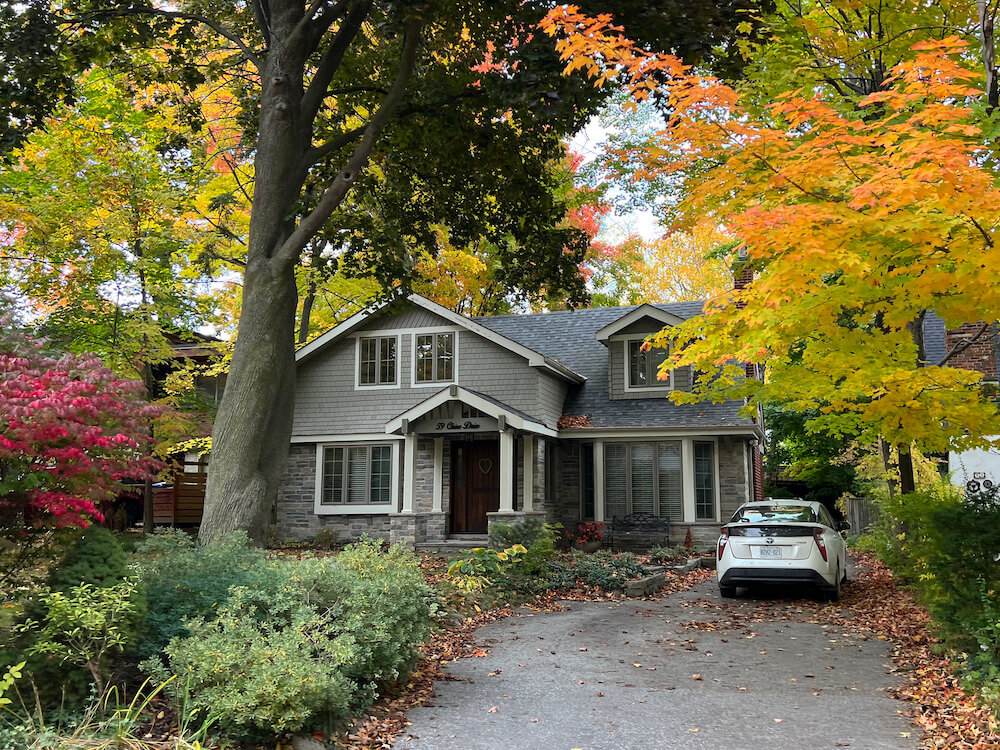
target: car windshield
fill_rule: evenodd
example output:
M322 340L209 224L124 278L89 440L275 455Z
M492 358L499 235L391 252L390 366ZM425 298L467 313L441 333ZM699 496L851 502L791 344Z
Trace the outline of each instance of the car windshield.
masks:
M733 517L731 522L753 523L790 521L795 522L817 522L816 512L809 506L785 505L775 505L771 506L756 506L740 508Z

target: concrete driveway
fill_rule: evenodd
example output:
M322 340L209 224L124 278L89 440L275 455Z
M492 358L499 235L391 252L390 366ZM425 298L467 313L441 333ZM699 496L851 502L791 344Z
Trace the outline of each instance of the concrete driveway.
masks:
M737 600L720 600L714 581L657 601L637 600L609 603L569 603L566 612L526 614L479 629L477 639L492 649L488 657L463 659L447 666L453 680L440 683L432 705L410 711L408 731L396 742L395 750L475 750L525 748L551 750L674 750L705 748L739 750L780 750L804 748L917 749L918 732L901 713L906 706L887 695L894 678L888 672L887 643L840 627L796 622L820 606L807 599L785 598L785 594L745 593Z

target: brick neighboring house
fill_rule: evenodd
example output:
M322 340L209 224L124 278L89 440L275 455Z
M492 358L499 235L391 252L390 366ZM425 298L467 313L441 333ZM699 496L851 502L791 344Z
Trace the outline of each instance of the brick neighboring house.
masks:
M297 351L297 393L289 461L276 509L278 530L285 537L312 538L321 528L335 529L344 540L366 533L415 545L484 535L492 522L535 515L570 526L581 520L607 520L640 510L670 517L673 542L682 542L689 528L697 544L714 543L720 522L747 500L762 497L760 445L765 437L760 419L740 416L741 403L674 405L666 397L670 391L691 388L690 368L673 370L667 383L654 377L661 356L639 349L645 336L701 313L702 303L694 302L475 318L463 316L413 294L359 313Z
M997 385L1000 371L1000 348L997 325L980 322L963 324L957 328L948 330L943 320L929 312L924 319L924 340L926 359L931 364L939 363L951 352L957 348L962 349L947 361L948 365L980 372L985 383ZM987 449L948 453L948 469L955 484L963 486L971 480L981 481L987 479L1000 486L1000 449Z

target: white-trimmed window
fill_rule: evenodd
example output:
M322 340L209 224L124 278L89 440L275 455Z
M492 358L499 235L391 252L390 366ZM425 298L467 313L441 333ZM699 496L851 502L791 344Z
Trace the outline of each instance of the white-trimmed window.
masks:
M359 365L358 378L358 383L363 386L384 385L397 385L397 336L376 336L359 338L358 361Z
M664 348L652 348L644 350L645 339L632 339L625 342L626 351L627 383L629 389L656 388L672 388L672 371L666 371L666 379L657 379L660 366L669 357L669 350Z
M318 505L326 507L384 506L387 513L391 508L393 499L392 484L392 464L393 448L391 444L347 444L323 446L321 492Z
M414 339L415 357L415 383L453 382L455 365L455 334L451 332L438 333L417 334Z
M606 443L604 447L604 470L605 516L609 519L638 512L650 513L676 521L683 521L682 462L682 441L655 441L657 442Z
M715 520L716 512L715 443L708 441L695 441L694 446L694 480L696 515L696 520Z

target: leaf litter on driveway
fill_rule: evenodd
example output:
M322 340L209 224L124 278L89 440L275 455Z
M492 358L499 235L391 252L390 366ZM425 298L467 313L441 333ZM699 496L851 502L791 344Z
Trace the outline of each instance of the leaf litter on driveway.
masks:
M859 564L857 578L845 587L841 601L834 604L800 600L777 600L759 599L750 604L740 599L733 603L703 598L678 603L690 613L697 610L701 615L676 622L689 631L724 631L720 634L754 639L761 627L784 622L811 623L829 629L831 644L850 638L888 640L893 671L902 683L888 692L908 705L907 713L921 737L921 749L992 750L1000 746L997 719L972 696L964 693L947 657L934 652L938 642L931 633L929 617L897 583L891 573L873 554L855 554ZM441 668L447 661L483 655L489 649L475 640L475 629L515 614L510 610L496 609L482 612L435 636L408 682L397 686L371 709L369 717L356 723L350 731L333 740L336 747L355 750L392 747L396 737L405 732L408 725L405 712L417 706L432 705L435 681L451 679ZM698 569L684 576L670 576L665 590L646 599L661 600L712 578L712 571ZM576 601L605 601L623 598L603 591L577 591L569 598ZM556 611L563 607L555 595L543 597L536 606L539 610ZM816 676L808 673L798 676L808 681ZM697 650L691 641L684 649ZM779 725L785 720L779 716L773 722ZM647 612L636 610L637 615L649 616ZM691 675L697 682L701 674Z

